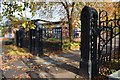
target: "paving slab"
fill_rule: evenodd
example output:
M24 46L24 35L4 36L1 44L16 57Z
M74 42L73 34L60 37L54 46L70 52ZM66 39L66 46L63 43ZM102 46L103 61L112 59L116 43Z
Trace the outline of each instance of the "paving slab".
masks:
M4 70L3 75L7 78L14 78L14 77L24 73L26 73L20 70L14 69L10 69L5 71Z
M2 66L2 55L0 53L0 69Z
M3 55L2 48L2 38L0 38L0 80L2 79L2 69L1 71L2 63L2 53Z
M3 71L3 75L7 78L15 78L13 77L18 76L22 74L25 74L27 69L27 67L22 61L18 59L18 60L10 64L8 64L11 68L8 69ZM26 70L22 70L22 69L26 69Z
M67 51L69 52L59 53L61 54L56 54L52 56L50 56L38 57L34 59L34 62L40 65L43 65L40 67L45 69L41 69L43 70L38 72L39 73L39 77L40 76L43 78L74 78L78 75L79 67L78 69L80 57L79 51L74 51L76 52L72 51Z
M0 70L0 80L2 79L2 70Z
M22 68L28 68L24 62L20 59L18 59L18 60L10 64L11 65L13 65L19 69Z

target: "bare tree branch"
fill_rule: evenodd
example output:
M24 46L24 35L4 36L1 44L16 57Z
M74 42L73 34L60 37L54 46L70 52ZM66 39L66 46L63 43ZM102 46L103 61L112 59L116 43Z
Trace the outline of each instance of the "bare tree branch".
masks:
M72 5L71 16L72 14L74 10L74 8L75 2L73 2Z

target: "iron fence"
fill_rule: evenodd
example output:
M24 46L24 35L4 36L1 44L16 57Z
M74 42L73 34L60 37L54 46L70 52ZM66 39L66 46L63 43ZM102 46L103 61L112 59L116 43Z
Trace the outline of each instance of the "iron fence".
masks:
M83 73L83 74L87 76L87 78L92 78L99 75L105 75L105 76L110 74L114 72L112 71L116 71L120 69L120 16L116 14L113 15L115 16L111 19L108 19L111 17L109 17L107 12L103 10L99 12L99 15L95 9L87 6L85 6L82 11L81 16L81 50L81 54L80 69Z

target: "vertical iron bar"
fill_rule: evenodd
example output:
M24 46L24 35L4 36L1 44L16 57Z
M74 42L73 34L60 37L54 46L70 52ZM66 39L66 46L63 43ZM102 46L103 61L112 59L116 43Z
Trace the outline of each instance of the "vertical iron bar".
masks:
M105 34L104 36L105 30L105 23L103 21L103 27L102 25L103 29L103 34L102 32L103 40L103 44L105 41Z
M33 41L34 39L33 43L34 47L33 45L33 50L34 50L33 54L35 54L35 42L36 36L35 38L36 30L34 28L33 33L34 36Z
M19 46L19 39L18 35L18 31L17 29L15 36L16 42L16 46Z
M105 37L106 37L106 43L108 39L108 30L107 30L108 29L108 13L106 12L106 36ZM109 56L107 48L108 48L108 44L106 44L106 58L107 58L107 56ZM106 61L106 62L108 62ZM107 59L106 59L107 60Z
M39 37L40 45L39 43L40 51L40 55L43 55L43 35L42 37L43 33L43 29L40 28L39 33Z
M29 52L32 52L32 29L30 29L29 32Z
M114 42L114 61L115 63L116 51L116 37L115 35ZM114 32L116 35L116 24L115 26L114 30L115 28Z
M112 24L111 22L111 27L110 36L111 40L110 41L110 54L108 55L110 55L109 59L109 63L111 60L112 48L112 41L113 31Z
M105 33L106 37L105 35L106 41L105 43L106 43L108 39L108 35L107 28L108 27L107 25L105 29ZM106 50L105 55L106 55L105 58L107 58L108 54L108 49L107 51L108 46L107 45L109 44L106 44L106 48L105 52ZM106 60L108 59L105 59L105 62L108 62Z
M119 29L119 40L118 45L119 43L118 52L118 66L120 66L120 25L118 25Z
M106 41L105 34L106 31L105 26L106 25L103 21L103 35L102 33L103 37L103 40L102 47ZM105 52L104 54L104 48L103 50L103 54L101 50L102 58L102 64L103 64L105 60L105 56L102 56L106 54ZM106 45L105 46L106 48Z
M62 46L63 48L62 43L63 45L62 40L62 26L61 29L61 52L62 50Z
M100 44L101 40L100 42L101 38L100 40L101 37L101 33L102 31L101 24L102 24L100 20L101 16L101 11L99 14L99 28L98 26L99 29L98 36L99 34L98 39L98 73L99 71L99 67L101 63L100 64L101 61L101 57L100 48L101 42ZM100 10L99 9L99 11L100 11Z

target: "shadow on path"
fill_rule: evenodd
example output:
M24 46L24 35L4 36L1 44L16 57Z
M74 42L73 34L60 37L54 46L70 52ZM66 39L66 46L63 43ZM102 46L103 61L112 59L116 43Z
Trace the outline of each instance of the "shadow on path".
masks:
M72 65L68 64L64 62L60 62L52 59L53 58L48 57L46 58L42 58L47 62L49 62L55 65L57 66L55 67L58 67L71 72L76 73L74 74L79 75L79 68L75 67ZM60 63L61 63L61 64L60 65Z
M78 50L70 50L72 51L68 51L58 54L56 54L57 56L67 58L71 60L73 60L79 62L80 62L80 51Z

